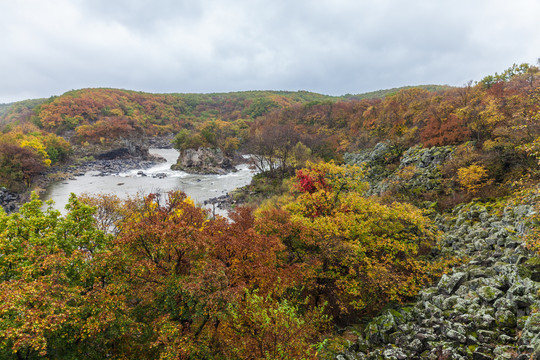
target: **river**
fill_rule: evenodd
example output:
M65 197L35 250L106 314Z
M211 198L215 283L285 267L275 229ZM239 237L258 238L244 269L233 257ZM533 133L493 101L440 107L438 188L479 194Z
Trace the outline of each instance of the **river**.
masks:
M53 200L57 209L63 211L71 193L78 195L85 193L94 194L103 193L114 194L122 198L139 194L146 195L153 193L165 193L172 190L182 190L197 203L201 204L206 200L223 195L235 189L249 184L255 172L245 164L237 166L238 171L223 175L197 175L184 172L170 170L170 166L175 163L178 157L178 152L174 149L150 149L150 153L162 156L167 161L147 169L137 169L124 172L116 175L98 176L96 172L89 171L83 176L79 176L72 180L66 180L50 184L43 195L43 200ZM162 178L153 177L157 174L164 174L167 176ZM146 176L140 175L141 170Z

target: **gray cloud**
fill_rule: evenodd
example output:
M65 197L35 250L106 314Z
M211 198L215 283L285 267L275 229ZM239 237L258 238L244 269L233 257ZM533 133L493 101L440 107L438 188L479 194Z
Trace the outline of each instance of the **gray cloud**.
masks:
M331 94L357 93L391 87L430 83L458 85L504 69L515 63L536 61L540 44L536 15L540 13L540 4L533 0L489 0L465 1L411 0L406 2L395 0L322 0L272 1L250 0L151 1L137 0L29 0L0 3L0 48L2 52L0 59L0 102L61 94L68 90L87 87L115 87L154 92L215 92L259 89L308 90Z

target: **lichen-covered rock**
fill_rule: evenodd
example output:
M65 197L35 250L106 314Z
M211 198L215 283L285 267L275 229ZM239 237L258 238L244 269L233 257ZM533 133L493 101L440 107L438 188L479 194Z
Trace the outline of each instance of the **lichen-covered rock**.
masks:
M503 295L503 292L494 287L490 286L481 286L477 291L478 295L485 301L488 302L492 302L499 298L499 297Z
M404 353L402 349L397 348L394 348L386 350L382 353L385 359L394 360L403 360L408 359L408 356Z
M452 295L467 278L467 273L463 272L459 272L449 275L443 275L440 280L437 286L441 293L448 295Z
M505 345L497 345L493 351L493 355L495 356L494 360L507 360L514 359L515 357L515 349L513 346Z
M453 329L447 330L446 337L454 341L464 344L467 342L467 337L463 334Z
M515 327L517 323L515 314L509 310L505 309L506 310L500 310L496 312L495 317L498 326L501 327L511 328Z
M419 194L426 191L440 190L442 177L441 172L441 166L451 155L456 147L451 146L424 148L420 145L410 148L401 155L396 148L384 143L379 143L374 148L361 151L357 153L344 155L344 159L347 164L356 164L366 168L366 180L371 184L367 194L377 195L389 190L398 188L400 193L409 194ZM399 167L395 166L399 158Z

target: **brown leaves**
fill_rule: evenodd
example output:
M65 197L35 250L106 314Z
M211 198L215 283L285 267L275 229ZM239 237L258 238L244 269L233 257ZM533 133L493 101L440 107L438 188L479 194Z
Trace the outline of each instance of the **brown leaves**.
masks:
M31 181L35 176L44 172L46 168L45 164L41 156L31 149L14 144L2 143L0 146L0 182L6 185L10 188L17 191L21 191L29 187Z

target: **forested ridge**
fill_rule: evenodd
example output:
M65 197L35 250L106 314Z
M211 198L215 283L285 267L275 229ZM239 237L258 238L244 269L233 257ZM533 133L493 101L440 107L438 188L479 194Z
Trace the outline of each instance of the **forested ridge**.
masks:
M170 136L176 149L219 149L228 157L251 153L253 165L261 171L249 186L233 195L241 204L226 217L214 216L180 192L172 192L164 199L153 195L125 200L104 193L70 198L67 216L44 206L35 194L18 212L0 214L0 358L12 359L132 359L376 359L383 358L462 359L508 359L538 356L538 282L538 188L540 152L540 71L536 65L521 64L461 87L430 86L395 89L382 93L333 97L307 92L256 91L222 94L152 94L116 89L81 89L51 98L20 102L0 108L0 184L13 192L29 192L35 179L62 166L76 166L86 158L132 140L144 145L151 138Z

